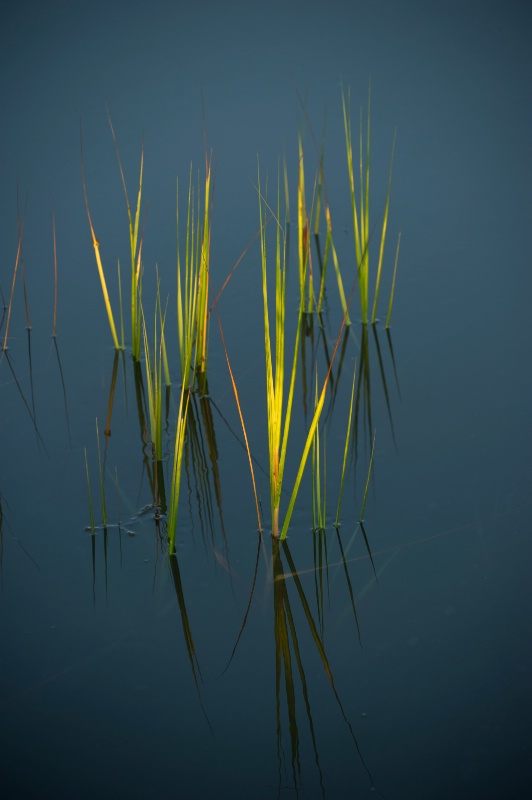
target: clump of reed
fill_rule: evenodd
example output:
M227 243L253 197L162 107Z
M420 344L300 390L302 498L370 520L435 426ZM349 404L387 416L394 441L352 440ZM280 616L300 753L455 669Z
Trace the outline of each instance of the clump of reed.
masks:
M319 425L342 331L350 323L349 308L358 279L363 322L375 322L387 228L395 137L392 152L382 226L372 311L369 315L369 246L372 235L369 224L370 156L370 103L369 98L366 140L360 128L359 187L355 186L349 93L341 92L357 265L350 296L346 298L336 250L324 172L324 138L317 153L318 163L311 203L307 203L304 140L301 131L298 136L297 213L297 242L299 277L299 305L293 323L293 350L289 352L289 322L286 315L289 224L289 197L287 168L284 160L284 180L286 227L281 224L281 176L278 172L275 203L269 205L267 185L263 188L258 170L259 225L265 358L271 524L273 537L285 539L308 459L312 452L313 529L322 530L326 525L326 436ZM205 154L205 180L195 179L190 167L184 237L180 229L180 193L179 180L176 189L177 268L177 335L181 376L174 438L168 524L169 552L174 552L181 475L192 391L207 397L208 340L210 315L218 299L209 308L212 195L212 155ZM128 213L131 266L131 329L133 358L138 362L143 351L148 401L148 414L154 461L163 461L163 380L170 387L170 372L166 350L166 308L162 307L158 272L153 332L150 337L142 303L143 266L142 261L143 236L140 225L144 161L144 147L141 153L137 205L132 212L115 132L109 116ZM303 321L316 312L321 316L329 258L333 261L343 316L332 356L326 351L326 375L319 383L317 371L313 407L285 513L281 520L281 504L292 421L298 359ZM123 321L121 345L118 338L97 240L89 210L82 155L82 176L86 209L113 340L117 349L124 347ZM220 321L222 340L240 418L251 469L260 530L262 526L250 450L240 404ZM355 376L352 387L335 524L339 522L353 411ZM319 287L315 288L311 241L314 233L320 271ZM386 324L390 323L399 248L398 242ZM323 217L327 229L322 257L318 236ZM268 275L272 271L275 285L273 297ZM367 495L367 485L361 512L362 519Z
M295 340L291 366L286 365L286 292L287 272L286 249L282 236L283 231L280 222L280 179L277 185L277 209L272 209L262 192L259 172L258 183L262 277L266 379L267 418L272 535L276 538L285 539L317 427L323 408L332 365L340 336L337 340L327 375L316 398L315 406L282 526L279 519L281 498L292 416L300 336L305 306L305 291L307 262L304 257L300 263L300 298L296 324ZM275 299L274 304L275 326L272 334L270 322L268 280L267 276L269 260L267 242L267 224L271 219L275 227ZM285 384L288 379L288 396L285 403Z
M342 89L342 101L348 172L353 220L353 224L362 320L364 324L376 322L388 221L392 172L396 138L396 131L393 139L384 209L383 213L379 246L379 255L376 270L372 309L369 315L369 246L373 231L370 227L370 109L371 90L368 91L367 124L365 146L364 145L362 110L360 116L358 190L356 186L351 122L350 91L346 95ZM395 278L399 248L398 241L392 288L388 305L387 326L389 326L395 283Z

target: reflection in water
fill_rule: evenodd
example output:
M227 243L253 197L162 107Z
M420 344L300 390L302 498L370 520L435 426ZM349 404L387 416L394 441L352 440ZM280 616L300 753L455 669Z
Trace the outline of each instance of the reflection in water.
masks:
M192 632L187 611L181 578L177 556L174 552L168 556L169 563L172 576L173 584L179 608L183 632L183 636L195 685L202 711L214 737L212 726L206 712L202 699L200 685L203 681L200 667L193 639Z
M284 692L288 721L290 745L290 769L296 792L302 784L299 730L296 708L297 683L299 678L322 796L326 797L322 770L320 764L316 732L313 720L304 663L286 578L290 578L297 591L297 597L313 643L331 687L334 697L354 744L357 754L373 788L374 781L362 754L354 731L346 714L334 683L333 672L324 647L323 584L319 574L327 570L326 548L320 549L319 565L314 570L315 582L320 622L320 631L316 624L287 542L272 539L272 559L273 579L276 692L277 746L279 766L279 782L283 770L284 754L282 720L283 674L284 678ZM289 568L286 574L282 561L283 555ZM350 580L348 576L349 590L353 599ZM325 554L325 562L320 558ZM343 561L347 573L347 564Z

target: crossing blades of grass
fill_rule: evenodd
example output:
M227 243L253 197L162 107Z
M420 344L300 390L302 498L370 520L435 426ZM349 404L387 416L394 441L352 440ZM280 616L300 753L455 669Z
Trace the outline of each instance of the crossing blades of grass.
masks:
M126 203L128 216L131 263L131 323L132 355L135 360L140 360L141 332L140 287L140 283L142 276L141 263L143 236L139 236L139 226L142 196L144 153L144 148L142 144L140 164L139 186L135 214L133 218L123 169L117 139L108 108L107 114L118 162Z

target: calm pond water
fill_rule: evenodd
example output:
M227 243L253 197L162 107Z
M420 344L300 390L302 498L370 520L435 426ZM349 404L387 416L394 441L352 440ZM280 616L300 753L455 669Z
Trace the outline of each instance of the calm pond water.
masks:
M524 798L529 796L531 648L530 625L532 378L529 329L532 196L530 10L526 3L343 3L196 4L46 3L3 9L0 30L0 253L0 287L8 305L21 225L23 243L10 319L6 310L0 325L2 343L9 324L8 350L0 362L0 783L2 798L216 798ZM297 133L304 127L308 203L318 165L309 123L320 146L326 111L324 170L339 263L348 291L354 279L354 250L340 85L349 86L357 144L359 108L365 109L371 75L372 220L380 221L395 127L397 136L379 324L362 328L357 289L324 411L327 475L326 532L313 533L311 472L307 469L285 544L277 546L270 535L263 322L258 231L257 156L273 197L279 161L286 152L292 215L287 320L292 343L297 315ZM133 203L142 141L145 154L144 197L148 205L144 245L146 308L153 309L156 264L168 307L167 336L173 387L168 397L162 474L168 490L179 377L175 314L176 178L185 186L190 168L204 170L204 126L216 169L212 226L212 298L249 244L218 305L252 451L266 530L259 537L250 472L217 320L211 324L207 399L193 398L182 482L175 560L166 555L165 518L153 519L155 476L146 433L145 372L135 368L128 351L116 357L103 305L82 191L79 146L81 116L88 196L114 303L117 297L116 261L128 265L128 216L104 104L109 104ZM331 264L322 327L314 314L302 332L287 475L291 487L313 408L315 363L322 379L341 324L341 310ZM354 363L359 371L339 534L334 527ZM402 235L391 330L383 325L398 232ZM95 420L99 423L109 526L102 530ZM59 275L57 337L53 341L54 273L52 218L55 211ZM373 566L358 522L375 430L373 470L364 518ZM84 449L88 460L97 529L91 536ZM26 320L22 264L31 326Z

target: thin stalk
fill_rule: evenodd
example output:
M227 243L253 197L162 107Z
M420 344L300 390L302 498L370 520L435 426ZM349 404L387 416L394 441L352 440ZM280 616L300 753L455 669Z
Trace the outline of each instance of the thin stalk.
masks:
M12 280L10 297L7 312L6 328L5 331L3 345L3 352L7 351L7 346L10 322L13 299L18 269L21 260L23 227L19 227L19 233L17 250Z
M287 172L286 155L283 148L283 176L284 182L285 204L285 221L286 225L290 225L290 215L289 194L288 171Z
M190 389L183 383L181 389L177 418L172 469L171 489L167 523L169 555L175 553L175 540L177 528L177 521L179 502L181 477L187 417L190 400Z
M99 243L94 230L89 208L84 169L84 164L82 144L82 130L80 125L80 143L81 159L82 181L86 210L90 228L98 271L105 305L114 345L116 350L120 349L110 300L103 267L101 260L99 248Z
M314 296L313 292L312 273L310 258L310 238L309 219L306 208L305 185L304 156L303 141L300 133L298 137L299 160L298 175L298 251L300 286L300 291L303 296L305 292L308 274L308 286L307 313L311 314Z
M401 237L401 233L399 233L398 238L394 267L391 289L390 294L385 328L388 329L390 325L391 316L394 297L396 276L399 253Z
M53 323L53 330L52 337L56 339L57 323L57 311L58 289L58 281L57 258L56 236L55 215L55 208L53 214L53 245L54 267L54 300Z
M26 282L25 277L25 269L22 249L20 258L24 300L26 320L26 327L29 332L31 330L31 326L29 314L29 307ZM19 238L22 242L22 232L24 227L25 213L25 208L21 220L20 216L18 192L18 185L17 188L17 221L19 232Z
M108 108L107 114L117 157L121 179L125 197L128 217L131 261L131 322L132 356L137 362L140 358L141 326L141 315L138 301L140 296L141 262L143 236L139 237L139 228L142 194L144 155L144 144L142 143L140 166L139 185L135 215L133 219L117 139Z
M319 223L321 200L321 190L323 189L327 230L326 244L322 267L322 274L319 297L317 307L318 313L321 313L324 295L326 271L329 249L332 249L338 288L346 325L351 325L348 313L342 279L332 238L332 225L324 169L324 157L326 122L325 117L321 145L320 149L319 147L304 103L298 91L298 97L304 113L308 128L311 135L319 166L317 203L316 203L314 231L316 240L319 232Z
M208 311L209 305L208 300L210 273L210 235L211 219L210 215L211 183L211 156L206 161L206 170L204 196L203 226L198 283L197 321L196 326L197 344L196 353L196 370L202 375L206 374L207 362L208 318Z
M384 251L387 229L391 183L396 137L396 131L395 131L393 140L388 179L386 199L382 225L379 258L377 269L372 317L372 325L376 320L377 306L380 288L381 274Z
M98 426L98 421L96 417L96 428L97 442L98 456L99 474L100 490L102 514L102 523L104 528L108 527L107 526L107 518L105 497L104 476L103 466L101 458L100 445L99 433Z
M88 463L87 454L86 448L84 448L87 483L89 504L90 524L91 533L94 535L95 533L95 524L93 506L91 489L89 471Z
M120 317L121 344L121 349L125 351L124 319L123 313L122 292L121 275L120 264L120 260L118 260L117 270L118 274L119 303Z
M258 495L255 478L251 453L245 425L236 384L231 367L228 353L225 342L220 316L217 308L216 308L218 323L224 351L237 406L242 428L252 481L254 495L258 522L258 529L262 534L262 525Z
M374 435L372 445L371 453L366 482L364 494L361 508L359 517L359 521L362 522L363 520L364 512L366 504L369 487L372 471L374 452L376 435L376 431L374 431Z

